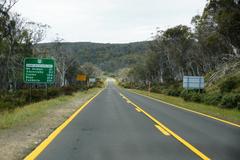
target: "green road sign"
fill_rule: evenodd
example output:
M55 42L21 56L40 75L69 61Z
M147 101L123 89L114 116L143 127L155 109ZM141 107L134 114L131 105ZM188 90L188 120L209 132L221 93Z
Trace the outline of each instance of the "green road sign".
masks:
M44 83L46 84L53 83L55 78L55 63L53 59L47 59L29 58L25 58L24 61L24 71L23 78L25 83Z

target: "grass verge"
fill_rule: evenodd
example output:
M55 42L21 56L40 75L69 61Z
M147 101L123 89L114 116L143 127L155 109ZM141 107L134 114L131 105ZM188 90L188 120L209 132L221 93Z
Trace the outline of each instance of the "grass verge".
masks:
M99 91L102 89L98 88L92 88L94 89L90 89L87 91L79 92L75 93L71 96L61 96L53 99L41 101L41 102L31 104L23 107L17 108L13 111L7 111L0 113L0 129L4 129L13 127L15 126L27 124L32 122L45 114L49 109L53 109L58 106L66 104L77 99L82 98L85 96L90 96L90 97L94 95Z
M240 111L236 109L226 109L215 106L198 103L192 102L187 102L182 99L183 98L177 97L169 96L161 94L155 93L150 93L149 95L149 92L140 90L133 89L129 89L129 91L131 91L158 99L166 102L169 103L180 106L181 107L189 109L200 112L206 114L223 119L235 123L240 124Z

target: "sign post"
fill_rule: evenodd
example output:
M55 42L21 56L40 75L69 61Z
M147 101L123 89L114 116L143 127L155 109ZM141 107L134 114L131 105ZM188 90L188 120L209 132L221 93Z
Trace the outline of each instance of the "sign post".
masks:
M96 82L96 78L89 78L89 82L91 83L95 83Z
M76 80L80 82L81 89L83 86L84 88L84 82L86 85L87 77L85 74L79 74L76 76Z
M25 83L38 84L49 84L54 83L55 75L55 63L53 59L45 59L29 58L25 58L24 63L24 81Z
M39 58L25 58L24 61L24 68L23 79L25 83L30 84L30 102L31 100L32 84L45 84L46 86L46 96L48 99L48 84L50 84L54 83L55 77L55 62L53 59Z
M76 78L77 81L86 81L87 78L86 75L82 74L78 74Z
M204 77L200 76L184 76L183 79L183 88L188 89L186 90L193 89L197 89L201 90L199 89L204 89Z

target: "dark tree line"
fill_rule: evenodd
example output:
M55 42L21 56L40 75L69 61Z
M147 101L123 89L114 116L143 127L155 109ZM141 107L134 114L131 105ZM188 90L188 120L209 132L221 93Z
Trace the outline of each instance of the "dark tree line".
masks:
M124 44L105 44L101 43L79 42L75 42L71 43L69 42L65 43L61 43L62 49L67 51L73 53L73 56L82 64L89 62L96 65L98 67L106 72L112 73L121 68L128 67L133 65L136 64L143 55L149 50L148 48L148 44L145 40L144 42L139 42ZM55 44L53 43L43 43L45 44L40 44L39 43L38 48L43 50L47 48L50 52L54 52Z
M193 29L187 26L181 25L168 29L164 31L158 30L153 41L149 42L150 51L145 59L143 63L135 65L134 68L122 70L121 75L123 81L133 82L145 85L149 82L156 83L165 83L181 81L183 76L186 75L202 76L211 71L215 70L220 66L226 63L233 62L239 63L240 59L240 4L239 0L208 0L202 15L198 15L192 18Z

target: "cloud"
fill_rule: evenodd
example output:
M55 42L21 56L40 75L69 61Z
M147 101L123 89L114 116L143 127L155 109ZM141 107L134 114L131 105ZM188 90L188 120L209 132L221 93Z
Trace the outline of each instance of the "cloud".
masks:
M33 21L49 24L52 28L50 31L46 41L51 41L55 38L55 33L59 33L67 41L83 41L106 42L124 42L139 41L149 39L150 33L155 32L156 27L163 29L179 24L184 24L189 25L192 17L196 14L201 12L206 2L205 0L197 0L199 1L187 0L176 1L170 0L169 1L163 0L39 0L20 0L14 8L14 10L20 13L25 17Z

